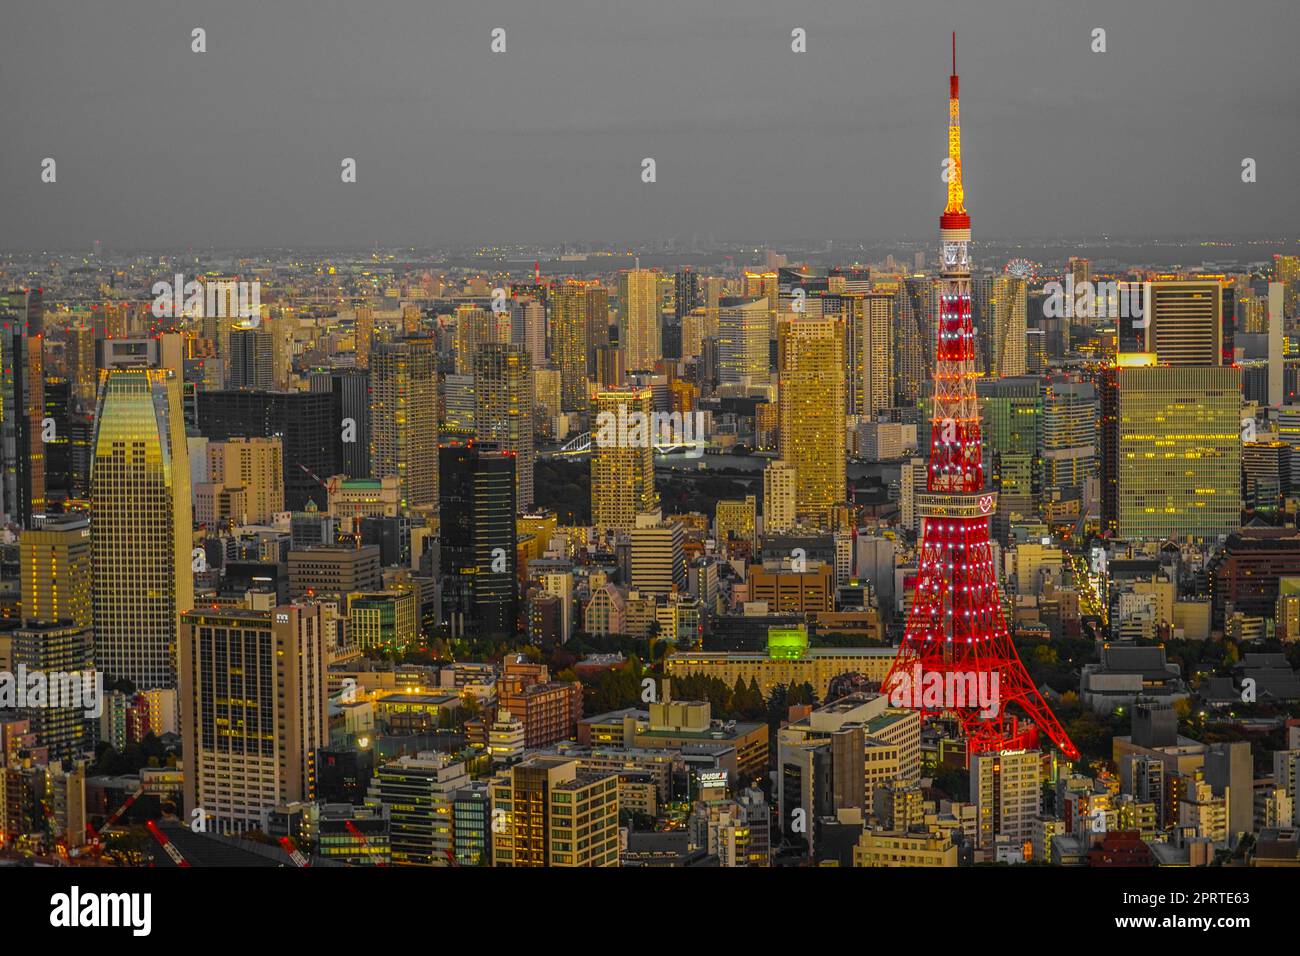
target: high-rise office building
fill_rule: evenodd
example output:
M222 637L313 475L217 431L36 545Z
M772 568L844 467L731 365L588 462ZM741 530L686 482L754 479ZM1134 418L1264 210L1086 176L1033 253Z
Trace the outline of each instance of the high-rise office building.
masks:
M778 339L780 458L793 466L796 474L796 509L801 521L829 528L832 508L846 499L846 432L843 322L832 319L792 319L778 323Z
M267 325L260 323L256 326L239 325L229 331L229 388L236 389L269 390L276 387L274 371L272 334Z
M455 834L453 804L458 792L471 783L464 764L443 753L424 752L414 756L405 755L380 767L370 785L370 798L386 806L389 813L392 860L395 865L430 866L454 866Z
M719 386L725 390L730 386L738 395L747 395L752 386L766 386L769 382L769 304L765 298L724 297L719 302L719 324L718 339L719 361Z
M972 754L970 758L970 792L976 807L976 846L982 849L992 848L997 837L1005 837L1018 846L1030 840L1033 826L1041 811L1041 753L1036 750L1009 750Z
M763 475L763 534L769 535L779 532L791 530L797 524L796 503L796 476L794 466L788 462L778 460L770 463L765 467Z
M578 761L560 757L535 757L514 766L491 781L494 827L492 846L493 865L504 867L602 867L618 865L618 776L614 773L578 770Z
M257 438L234 438L218 442L209 442L207 446L207 483L195 488L196 498L201 499L239 489L244 513L227 515L240 523L262 524L271 522L275 514L283 511L285 506L283 454L282 440L278 437Z
M260 826L263 811L315 797L314 752L330 743L327 716L328 685L320 606L282 605L270 610L215 609L193 610L182 615L179 641L182 750L185 770L185 813L201 810L210 828L222 832L239 832Z
M586 317L587 377L594 378L596 370L596 356L599 350L609 348L611 343L610 335L609 296L608 290L597 281L586 283L584 295Z
M535 452L534 437L534 400L532 374L528 353L520 346L497 343L490 343L480 347L475 360L475 393L476 399L475 432L480 448L514 453L516 464L517 488L516 504L520 510L530 510L534 499L533 481Z
M1086 486L1096 473L1098 446L1097 423L1099 415L1099 403L1096 389L1090 382L1076 382L1058 379L1044 380L1043 390L1040 453L1042 472L1042 497L1046 507L1057 509L1062 518L1086 513L1090 503Z
M530 364L534 368L547 365L546 311L542 302L533 298L515 298L511 304L511 316L512 330L511 343L523 347L528 355Z
M454 315L455 326L454 341L455 373L460 374L473 374L474 362L479 346L486 343L499 340L494 314L478 306L470 304L462 304L456 308Z
M674 315L679 323L698 306L702 305L701 288L698 274L688 266L678 271L674 278Z
M566 282L552 292L551 304L552 363L558 368L561 380L561 411L585 412L588 405L588 328L587 285L577 282Z
M188 454L181 408L180 383L164 369L124 368L107 371L100 388L91 480L92 602L97 666L113 678L130 680L142 689L176 687L177 615L193 607L192 516Z
M80 628L90 628L93 621L91 600L92 554L90 522L86 514L68 513L38 517L20 537L20 575L23 616L24 620L47 622L69 621Z
M1284 317L1289 320L1300 316L1300 260L1300 256L1275 254L1272 280L1284 284Z
M1186 366L1217 366L1222 364L1223 310L1222 284L1218 281L1161 280L1146 283L1143 290L1143 315L1147 321L1144 352L1155 354L1157 365Z
M370 474L370 377L367 370L358 368L337 368L312 372L310 379L311 392L330 393L332 400L331 423L336 437L334 458L341 473L353 478L368 478Z
M999 275L991 278L985 320L987 327L976 330L987 345L986 368L989 377L1023 376L1027 370L1027 280L1022 276Z
M1241 461L1240 412L1241 370L1223 367L1120 367L1114 370L1114 420L1104 422L1115 431L1114 441L1102 443L1113 448L1116 488L1110 502L1121 538L1210 538L1229 533L1240 526Z
M472 627L471 633L492 636L513 636L516 632L518 610L516 513L516 457L513 453L488 451L471 443L445 445L440 451L442 482L440 537L440 572L443 580L442 615L458 634Z
M852 308L846 329L850 339L845 358L849 365L846 384L849 413L873 420L886 409L894 406L894 296L878 292L849 296Z
M631 587L643 593L664 595L686 590L686 566L684 552L684 530L679 522L650 520L652 516L645 516L630 533L631 543Z
M58 761L94 749L88 734L86 721L97 703L102 706L103 681L96 689L92 631L89 626L68 621L40 621L30 619L12 634L12 663L15 668L24 668L27 675L40 674L47 680L46 698L38 704L31 702L17 708L19 720L28 720L38 747L48 748L51 761Z
M439 498L438 448L438 403L437 360L433 338L417 337L376 343L371 351L371 459L373 475L380 478L393 474L399 478L402 508L437 507Z
M617 530L630 531L635 525L637 515L657 510L659 501L654 479L653 445L650 424L652 393L649 388L624 388L599 391L594 395L591 460L591 511L593 524L601 531ZM600 436L601 422L613 422L612 440L607 441ZM645 422L639 436L633 432L633 425L638 419ZM619 421L628 423L627 427L616 427Z
M211 441L222 441L238 437L280 437L283 445L285 508L301 512L310 500L323 512L328 506L327 492L313 475L324 479L339 472L336 454L339 429L333 419L331 394L323 392L270 392L223 390L197 392L197 421L200 434Z
M650 270L634 269L619 275L619 289L623 315L621 346L626 352L628 369L632 371L651 371L661 354L659 336L659 273Z
M937 289L935 280L927 276L911 276L903 279L894 295L897 334L895 338L895 382L896 402L901 406L915 406L922 393L924 386L933 373L934 355L934 341L937 319Z
M0 524L10 523L27 528L33 515L45 512L45 443L43 439L43 422L45 417L43 344L45 331L41 290L21 289L0 294Z

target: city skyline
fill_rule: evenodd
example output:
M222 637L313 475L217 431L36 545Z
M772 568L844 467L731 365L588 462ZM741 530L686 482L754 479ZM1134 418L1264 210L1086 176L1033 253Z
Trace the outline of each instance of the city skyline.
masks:
M874 91L903 109L866 126L909 153L921 199L900 185L879 214L939 221L927 241L664 242L464 244L475 228L527 229L544 201L552 237L572 218L654 224L743 205L736 221L853 218L839 183L837 83L791 122L767 127L745 105L781 103L796 81L745 86L755 63L735 49L703 64L745 91L737 100L680 101L661 134L698 133L701 114L726 112L719 136L781 137L722 188L694 165L695 201L635 199L636 216L600 172L611 139L653 122L662 95L637 83L643 55L672 24L683 38L657 65L679 86L716 12L660 20L638 5L613 29L582 0L583 16L524 13L523 22L573 26L557 44L613 30L626 72L569 98L556 147L483 161L473 173L440 168L462 190L442 207L462 229L454 241L388 252L131 255L102 234L72 253L0 255L0 873L14 866L87 878L140 868L144 893L49 897L55 928L102 910L148 936L156 867L273 866L286 886L300 867L497 868L964 869L944 913L987 920L993 896L1004 931L1036 932L1032 919L1069 925L1250 927L1255 914L1285 915L1244 871L1300 866L1300 254L1284 241L980 243L985 222L1043 220L1019 164L1034 148L1006 122L1016 40L1071 28L1005 0L993 43L986 9L957 31L932 29L938 8L880 15L898 32L948 40L917 90ZM358 73L344 105L384 92L413 119L413 26L326 0L294 36L268 40L272 14L248 34L251 50L285 49L271 72L219 70L226 85L267 92L239 122L270 119L286 81L316 113L339 68ZM426 215L424 187L390 164L374 192L359 189L342 160L343 202L314 198L308 176L245 220L224 168L180 201L163 234L198 212L213 243L225 229L360 230L384 216L390 238ZM1291 215L1287 202L1257 187L1255 158L1230 170L1216 206L1181 139L1120 157L1142 170L1172 148L1185 160L1159 185L1106 173L1093 140L1054 172L1059 215L1078 216L1092 174L1135 216ZM541 81L495 114L515 66L484 77L459 45L435 66L458 72L463 95L440 128L490 137L498 120L532 143ZM1236 114L1185 129L1208 73L1151 75L1130 65L1107 74L1112 118L1142 80L1179 86L1180 136L1232 132ZM582 146L582 207L513 167L565 165ZM1209 24L1159 18L1152 63L1207 41ZM1093 57L1111 57L1158 20L1139 15L1092 34ZM806 178L790 171L787 192L756 187L769 167L806 161L823 172L792 212ZM486 11L431 14L446 32L517 11L517 0L490 0ZM212 173L231 144L199 134L158 158L210 149L191 174ZM409 159L385 112L361 110L360 127ZM947 132L929 173L912 117ZM237 179L291 157L268 135ZM81 226L139 191L99 186ZM731 37L744 48L781 12L766 6ZM236 101L213 82L207 121L220 123ZM634 182L655 191L666 167L646 158ZM186 100L185 79L131 101ZM855 72L853 57L811 58L837 77ZM484 199L477 188L504 169L513 189ZM1199 899L1141 893L1153 886L1196 885ZM63 188L69 163L48 161L44 186ZM625 115L609 107L636 88L647 106ZM1056 82L1078 88L1078 65L1062 55ZM189 52L212 58L221 20ZM1051 112L1060 84L1022 100ZM304 46L317 43L314 70L294 72ZM1189 885L1157 869L1203 870ZM926 902L889 912L925 919ZM292 148L319 145L304 125ZM183 47L168 76L192 68Z
M844 0L815 11L789 11L772 0L736 10L714 4L707 12L618 1L603 17L585 0L542 11L504 0L469 11L433 11L405 0L385 0L380 15L334 0L303 8L138 3L135 18L91 4L22 8L14 17L15 33L39 35L53 45L19 44L5 66L23 146L0 155L0 203L8 210L0 248L69 248L100 239L111 247L315 245L324 241L358 246L636 236L923 237L920 209L939 175L944 144L936 132L933 76L947 50L933 40L954 28L967 39L961 70L983 93L969 113L968 174L987 235L1286 235L1300 207L1284 166L1300 146L1287 95L1299 79L1273 4L1249 3L1259 15L1242 17L1208 0L1142 8L1106 1L1065 13L1023 0L1004 0L981 9L936 1L865 17ZM357 160L356 182L340 181L345 157ZM1259 164L1256 182L1240 179L1245 157ZM35 58L52 56L66 67L51 76ZM193 28L206 30L204 53L190 49ZM643 159L656 160L656 182L642 182ZM46 157L58 163L55 183L40 178ZM1106 52L1092 52L1096 29L1106 30ZM492 52L496 29L506 30L504 52ZM805 30L806 51L794 52L794 30Z

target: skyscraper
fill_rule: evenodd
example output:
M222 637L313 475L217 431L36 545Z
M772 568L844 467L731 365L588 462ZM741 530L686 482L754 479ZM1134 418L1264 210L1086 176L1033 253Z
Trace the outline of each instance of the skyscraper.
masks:
M337 436L334 458L341 473L353 478L370 477L370 375L365 369L344 367L311 372L310 387L312 392L332 394L331 425Z
M192 519L189 464L178 381L163 369L121 368L105 372L100 389L91 479L92 603L98 668L115 678L130 680L142 689L175 687L178 615L193 606Z
M45 414L43 344L44 328L41 290L20 289L0 294L0 524L10 523L27 528L33 515L45 511L45 444L42 437Z
M723 297L719 303L719 386L725 390L729 385L735 395L747 396L752 386L766 386L769 381L769 304L766 298Z
M630 371L651 371L660 355L659 328L659 273L648 270L634 269L622 274L620 278L620 296L622 301L624 338L619 339L627 354L627 366Z
M1218 280L1200 281L1163 280L1146 283L1144 289L1145 351L1156 355L1156 364L1178 366L1216 366L1222 364L1223 304L1222 286Z
M992 278L987 317L988 328L980 331L988 344L987 369L989 377L1000 377L1024 375L1027 369L1027 280L1022 276L1000 275Z
M535 453L534 438L534 410L532 372L528 354L521 346L497 343L480 346L475 362L476 434L481 449L512 452L516 457L517 505L521 511L531 509L534 498L533 482Z
M1123 538L1187 538L1208 539L1234 531L1240 526L1241 470L1240 408L1241 371L1226 367L1119 366L1116 370L1115 467L1116 490L1112 506L1116 508L1117 532Z
M437 360L433 338L415 337L375 343L370 358L372 383L371 398L371 458L373 475L380 478L395 474L400 480L402 508L438 506L438 399Z
M1044 382L1041 437L1042 493L1045 509L1050 509L1060 517L1084 516L1092 502L1087 487L1096 472L1098 449L1097 420L1100 412L1097 392L1092 383L1050 379Z
M846 500L846 425L845 410L844 325L838 319L788 319L778 323L779 415L779 457L794 467L796 476L796 508L800 521L824 528L830 527L832 507Z
M93 621L91 600L92 552L90 522L85 514L68 513L40 517L20 537L20 575L24 620L46 622L69 621L82 628L90 628Z
M566 282L552 293L551 300L552 363L559 369L561 381L561 411L585 412L588 404L588 322L586 285L575 282Z
M854 307L850 317L853 325L850 337L852 355L848 357L853 379L848 385L851 398L849 405L850 412L871 420L894 404L894 387L893 296L885 293L868 293L851 297Z
M796 477L794 468L790 463L782 461L774 461L765 466L763 474L763 534L767 535L790 530L796 526L795 496L796 492Z
M454 334L455 370L457 374L473 374L476 351L481 344L498 340L493 314L480 307L469 304L462 304L455 309L455 330Z
M456 632L508 638L516 633L517 610L516 461L514 453L486 451L471 442L444 446L440 451L442 482L440 537L440 570L443 580L442 614Z
M649 388L619 388L599 391L594 395L591 460L591 512L593 524L601 531L617 530L630 531L635 525L637 515L654 511L660 506L654 480L653 447L649 424L653 395ZM605 442L600 437L600 422L634 421L637 414L647 423L643 431L644 441L639 441L631 429L614 428L614 441Z
M327 717L328 683L320 606L283 605L270 610L214 609L192 610L182 615L179 642L181 735L185 774L185 813L200 809L210 828L223 832L240 832L260 826L263 812L314 796L314 753L330 743Z
M230 353L229 360L229 388L236 389L269 390L276 387L274 374L272 334L266 326L259 324L258 326L238 325L229 332Z
M512 344L523 346L529 357L530 364L535 368L545 366L547 362L547 350L546 317L545 308L541 301L531 298L515 298L511 305L512 329Z

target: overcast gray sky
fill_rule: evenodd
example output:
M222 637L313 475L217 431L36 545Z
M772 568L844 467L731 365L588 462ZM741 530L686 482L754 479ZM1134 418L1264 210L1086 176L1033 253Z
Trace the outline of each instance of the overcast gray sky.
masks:
M968 204L977 234L992 237L1296 233L1300 203L1294 167L1300 148L1300 3L1291 0L624 0L43 0L6 4L0 60L0 244L5 248L82 247L99 238L112 247L626 240L697 236L742 239L919 237L933 234L941 207L950 29L958 30ZM1241 183L1242 157L1258 160L1258 182ZM342 158L357 159L358 182L340 182ZM641 183L642 158L656 158L658 182ZM190 52L192 28L207 30L207 53ZM41 160L57 160L57 183L40 182ZM1089 50L1094 27L1107 30L1107 53ZM793 28L807 30L808 52L790 51ZM491 53L491 30L506 29L507 52Z

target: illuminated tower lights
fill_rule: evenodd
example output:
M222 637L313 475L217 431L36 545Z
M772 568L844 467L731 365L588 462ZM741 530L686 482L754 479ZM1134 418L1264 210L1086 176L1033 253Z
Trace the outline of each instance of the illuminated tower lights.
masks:
M955 42L951 77L947 203L941 219L942 253L930 462L925 495L918 496L918 509L922 517L921 549L915 594L904 637L884 687L890 688L896 675L907 673L918 663L923 671L977 676L997 673L1000 703L995 717L982 717L977 707L920 708L923 716L952 712L960 722L968 740L968 753L1036 748L1038 727L1072 760L1080 756L1033 684L1012 643L1001 605L989 537L989 520L996 511L997 493L984 491L980 414L976 391L975 336L972 322L969 248L971 219L964 207ZM1006 706L1016 705L1033 723L1024 727Z

